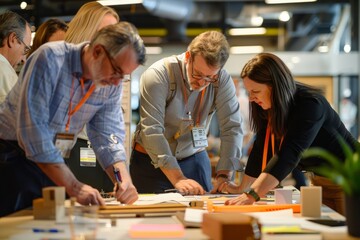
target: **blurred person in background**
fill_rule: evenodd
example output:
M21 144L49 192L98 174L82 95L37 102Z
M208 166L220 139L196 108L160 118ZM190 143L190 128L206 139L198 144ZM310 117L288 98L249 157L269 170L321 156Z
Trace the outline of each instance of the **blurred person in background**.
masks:
M20 62L26 60L26 56L31 49L30 45L31 41L31 31L29 23L22 17L16 13L9 11L0 14L0 104L4 101L8 93L16 83L18 79L18 76L15 69Z
M79 134L76 142L70 154L69 158L65 159L69 167L78 179L89 184L90 184L102 192L111 192L114 185L107 175L103 170L103 166L99 166L87 135L85 126ZM80 43L86 41L90 41L97 31L109 25L115 24L119 22L120 18L116 11L110 7L101 5L101 4L95 1L85 3L81 6L73 18L68 24L68 29L65 35L65 41L72 43ZM86 159L86 161L82 161L81 159Z
M59 19L53 18L51 18L42 23L37 29L33 41L31 48L31 49L27 55L28 56L29 56L42 45L47 42L64 40L65 38L65 34L68 28L67 24L63 21Z

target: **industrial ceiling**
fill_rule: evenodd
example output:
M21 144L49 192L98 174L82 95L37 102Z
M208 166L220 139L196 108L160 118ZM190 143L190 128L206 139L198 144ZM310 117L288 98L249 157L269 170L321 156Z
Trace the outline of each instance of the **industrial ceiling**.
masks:
M244 1L246 0L235 1L175 0L143 0L142 4L133 4L112 6L119 14L121 19L131 22L138 28L147 45L154 46L159 45L186 44L196 35L205 30L212 29L218 29L227 35L231 46L240 46L259 45L270 51L316 51L322 44L327 44L339 51L342 51L342 47L350 41L353 49L358 51L358 0L320 0L309 3L283 4L269 5L263 0ZM22 15L35 27L48 18L57 17L69 22L81 5L89 1L79 0L26 0L28 5L26 9L20 9L20 0L0 0L0 11L9 10L15 11ZM257 27L250 21L254 17L261 17L264 21L258 26L266 29L265 33L259 35L233 36L228 31L233 28L252 28ZM290 18L287 22L278 21L279 15L284 11L288 11Z

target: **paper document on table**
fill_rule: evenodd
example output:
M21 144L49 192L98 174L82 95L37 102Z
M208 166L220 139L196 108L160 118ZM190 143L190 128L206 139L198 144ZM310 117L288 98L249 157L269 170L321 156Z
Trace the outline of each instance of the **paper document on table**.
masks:
M188 222L192 222L201 223L203 219L203 214L208 212L207 210L199 209L188 208L185 210L184 221Z
M334 227L330 227L321 225L308 221L304 218L296 216L294 216L291 209L285 209L283 210L267 212L259 212L243 213L257 218L262 225L263 226L297 226L303 228L301 229L306 229L323 232L342 232L346 230L346 226ZM324 215L323 218L327 218Z
M191 201L178 193L165 193L161 194L141 194L140 193L139 198L135 203L134 201L133 205L149 205L163 203L179 203L188 206L190 202ZM120 202L119 202L115 200L113 201L106 202L106 205L120 205Z
M146 205L164 203L180 203L188 206L190 201L183 196L179 193L164 193L162 194L139 196L139 199L133 204L136 205Z

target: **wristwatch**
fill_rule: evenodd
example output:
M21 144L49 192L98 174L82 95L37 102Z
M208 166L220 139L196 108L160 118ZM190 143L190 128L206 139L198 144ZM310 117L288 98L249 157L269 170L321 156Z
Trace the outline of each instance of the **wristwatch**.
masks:
M255 189L250 188L250 190L244 193L251 196L255 199L256 202L260 200L260 198L258 194L253 190Z

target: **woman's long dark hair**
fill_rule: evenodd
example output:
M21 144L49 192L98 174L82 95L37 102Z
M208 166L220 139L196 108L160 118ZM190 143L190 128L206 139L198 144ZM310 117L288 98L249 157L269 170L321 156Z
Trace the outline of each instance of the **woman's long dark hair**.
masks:
M267 110L263 110L259 105L254 102L251 102L250 107L250 120L251 126L254 132L258 132L263 126L264 121L269 121L271 128L271 130L275 135L277 139L284 135L286 131L285 126L289 111L291 105L296 91L296 84L291 72L282 60L274 54L268 53L261 53L252 58L244 67L241 73L241 78L247 77L253 81L261 84L265 84L271 87L271 108Z

